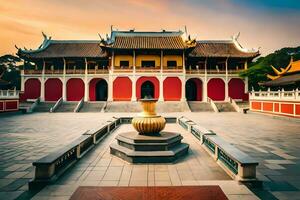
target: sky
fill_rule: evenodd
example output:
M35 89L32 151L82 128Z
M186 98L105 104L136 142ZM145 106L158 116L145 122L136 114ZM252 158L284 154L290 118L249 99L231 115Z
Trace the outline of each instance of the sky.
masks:
M184 30L185 25L189 34L198 40L218 40L227 39L240 32L239 41L244 48L260 48L261 54L265 55L283 47L293 47L300 46L300 0L87 0L0 0L0 55L16 53L15 45L22 48L35 49L43 42L42 31L54 39L74 40L79 39L99 39L98 33L104 37L110 30L111 24L114 29L123 30L135 29L141 31Z

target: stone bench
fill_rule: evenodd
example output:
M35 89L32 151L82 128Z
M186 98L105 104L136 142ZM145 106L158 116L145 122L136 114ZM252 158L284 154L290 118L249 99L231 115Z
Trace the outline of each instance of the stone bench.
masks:
M32 163L35 168L35 172L34 179L29 182L29 190L40 188L44 186L49 183L54 181L61 175L86 153L94 146L93 139L90 135L82 135L82 136L60 149L51 153L44 157Z
M85 133L83 134L85 135L89 135L93 138L93 142L94 144L98 144L110 131L109 130L109 126L107 125L102 125L104 124L100 125L102 126L96 127L93 129L89 130Z
M132 122L133 117L121 117L120 119L122 124L131 124L131 120Z
M214 158L221 167L234 179L240 181L256 181L256 166L258 165L258 161L254 159L242 151L238 149L231 144L227 142L217 135L209 134L207 135L203 135L203 144L207 150Z
M192 125L196 125L196 123L191 120L187 118L182 116L183 117L178 118L178 124L184 128L185 129L189 131L189 132L191 131L191 127Z
M190 131L199 141L200 139L201 144L203 144L203 139L204 137L202 136L207 135L216 135L213 131L209 130L205 129L207 128L201 127L202 126L195 124L197 125L192 125Z
M49 183L53 182L82 157L108 134L121 124L121 119L113 117L102 124L94 128L83 133L80 137L63 147L32 163L35 168L35 174L33 179L29 183L29 190L38 189L42 188Z

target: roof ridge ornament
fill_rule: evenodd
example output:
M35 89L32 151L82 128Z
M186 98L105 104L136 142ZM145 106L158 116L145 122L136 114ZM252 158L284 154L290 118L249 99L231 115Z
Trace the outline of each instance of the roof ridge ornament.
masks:
M248 53L252 53L259 52L259 49L254 49L256 48L249 49L242 47L242 46L238 41L238 40L240 36L240 32L238 32L238 33L232 36L231 37L232 42L233 42L237 49L243 52Z

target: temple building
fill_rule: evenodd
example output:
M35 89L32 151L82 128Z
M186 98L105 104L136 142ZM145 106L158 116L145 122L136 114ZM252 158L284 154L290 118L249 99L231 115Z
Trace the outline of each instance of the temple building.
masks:
M271 66L273 70L275 75L272 75L268 74L267 77L272 80L259 84L261 85L269 87L283 87L291 89L295 89L300 87L300 60L296 61L293 61L293 57L292 56L290 62L286 68L280 68L280 70L277 70L275 67Z
M22 99L34 99L38 98L42 101L51 102L61 99L65 101L108 101L135 101L148 95L161 101L201 101L205 102L209 99L216 101L227 101L231 99L248 100L248 81L240 78L238 74L241 70L247 69L247 64L260 54L258 50L247 50L238 43L238 35L229 40L196 41L191 39L186 33L180 31L138 32L133 30L127 31L112 31L110 36L105 39L93 40L74 40L70 41L64 40L53 40L44 35L44 41L37 50L19 49L17 54L25 61L21 76L21 83ZM27 62L34 63L34 67L28 67Z

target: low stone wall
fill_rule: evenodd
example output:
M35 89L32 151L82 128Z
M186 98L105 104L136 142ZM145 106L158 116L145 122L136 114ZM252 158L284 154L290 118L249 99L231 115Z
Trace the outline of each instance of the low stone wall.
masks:
M184 117L178 118L178 123L185 129L192 133L201 143L204 148L216 161L224 170L224 171L234 179L240 181L257 181L256 176L256 166L260 163L245 153L235 147L217 135L213 131L205 129L205 128Z

